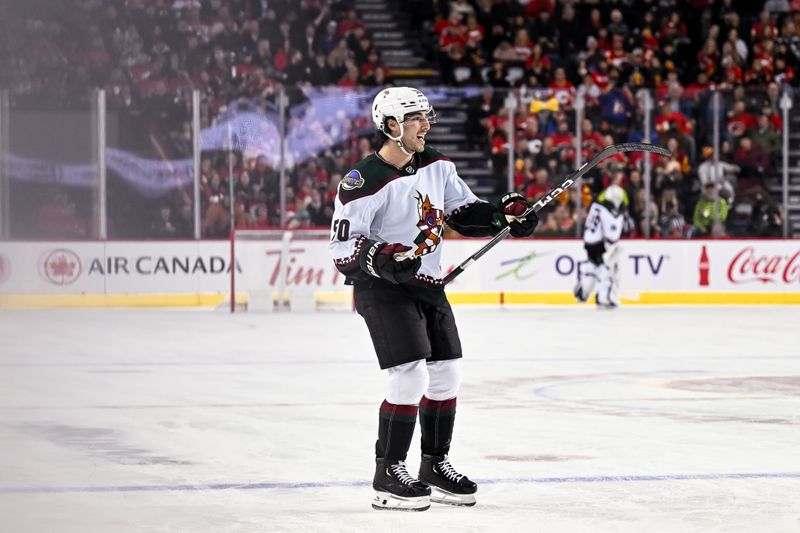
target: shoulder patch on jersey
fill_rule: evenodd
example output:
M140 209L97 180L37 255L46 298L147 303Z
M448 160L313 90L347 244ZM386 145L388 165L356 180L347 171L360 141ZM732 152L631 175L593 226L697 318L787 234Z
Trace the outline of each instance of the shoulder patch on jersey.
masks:
M373 154L359 161L341 180L338 189L339 200L344 204L357 199L374 194L389 182L399 177L397 170L383 162Z
M361 174L358 170L354 169L349 172L342 178L340 183L342 188L346 190L351 190L355 189L360 188L364 185L365 181Z

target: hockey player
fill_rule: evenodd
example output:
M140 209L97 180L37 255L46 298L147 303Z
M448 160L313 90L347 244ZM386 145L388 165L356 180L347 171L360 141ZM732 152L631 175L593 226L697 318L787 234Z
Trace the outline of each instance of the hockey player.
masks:
M618 241L620 237L624 221L620 209L626 196L624 190L616 185L611 185L603 191L597 201L592 203L587 216L583 238L588 258L588 264L584 266L574 290L575 298L581 302L587 301L597 285L596 302L599 308L615 308L619 304L617 291L618 279L618 258L620 251Z
M459 360L463 354L453 314L445 294L440 265L444 223L465 236L490 236L509 225L512 237L531 236L539 220L533 211L523 217L530 204L518 193L505 194L497 206L477 199L459 176L452 161L426 145L426 136L435 120L435 113L423 93L413 88L397 87L383 90L375 97L371 110L377 133L383 144L380 150L364 158L341 180L335 202L330 249L335 265L346 277L346 283L353 285L356 311L365 319L381 369L387 371L387 392L379 410L373 509L426 511L432 502L456 505L475 505L476 484L455 470L448 458L456 410L456 397L461 379ZM421 429L421 463L417 480L408 471L405 463L418 413Z

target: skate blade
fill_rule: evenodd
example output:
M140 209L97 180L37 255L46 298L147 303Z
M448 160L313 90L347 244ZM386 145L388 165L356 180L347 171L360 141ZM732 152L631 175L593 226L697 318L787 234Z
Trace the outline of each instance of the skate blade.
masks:
M616 304L597 304L597 308L601 310L614 310L620 307Z
M372 508L378 510L411 511L424 511L430 508L430 498L426 496L408 498L398 496L385 492L377 492L372 501Z
M456 506L474 506L476 503L476 497L472 494L458 494L452 493L431 485L431 491L430 501L435 503Z

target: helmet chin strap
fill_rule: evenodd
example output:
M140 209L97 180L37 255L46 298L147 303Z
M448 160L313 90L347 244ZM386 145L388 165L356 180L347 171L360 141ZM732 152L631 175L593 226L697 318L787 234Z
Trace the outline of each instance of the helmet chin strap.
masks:
M404 132L403 122L398 122L399 127L400 131L398 137L393 137L389 132L384 130L384 132L389 138L397 143L397 145L405 155L409 156L413 156L413 152L407 151L404 146L401 139Z

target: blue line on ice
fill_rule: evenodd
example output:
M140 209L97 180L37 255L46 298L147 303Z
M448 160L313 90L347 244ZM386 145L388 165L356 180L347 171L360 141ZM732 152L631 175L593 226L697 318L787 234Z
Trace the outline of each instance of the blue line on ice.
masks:
M235 483L157 485L84 486L48 487L0 487L0 494L31 494L76 493L134 492L196 491L245 490L264 490L277 489L290 490L314 488L357 488L371 486L371 481L335 481L331 482L281 482ZM767 479L800 479L800 472L756 472L750 473L673 474L669 475L634 475L600 476L549 477L541 478L512 478L478 479L474 480L480 485L503 484L543 484L588 483L641 482L716 480Z

